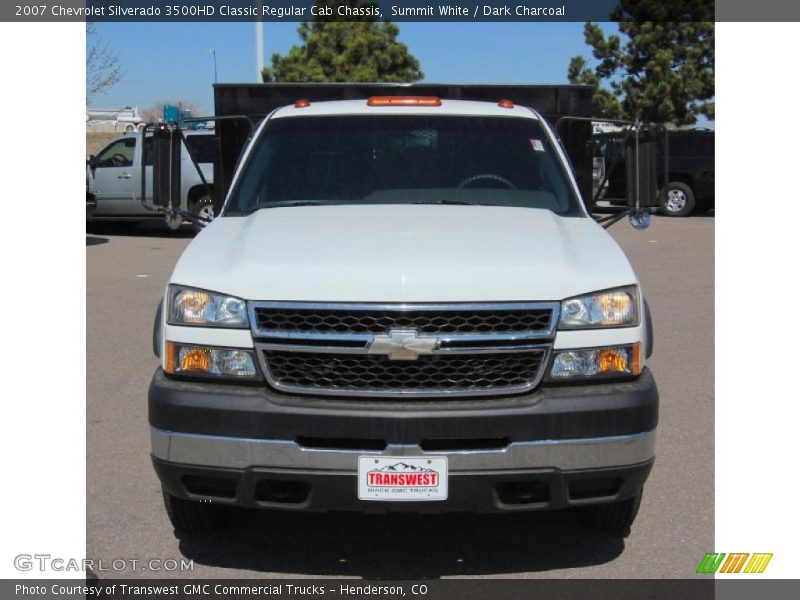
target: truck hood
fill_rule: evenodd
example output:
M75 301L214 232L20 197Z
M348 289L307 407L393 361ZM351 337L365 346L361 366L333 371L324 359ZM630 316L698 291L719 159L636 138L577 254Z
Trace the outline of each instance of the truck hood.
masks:
M262 209L246 217L221 217L212 222L188 246L173 272L170 282L229 294L250 300L373 302L438 302L558 300L588 292L637 282L626 256L612 238L590 218L561 217L542 209L483 206L435 205L335 205Z

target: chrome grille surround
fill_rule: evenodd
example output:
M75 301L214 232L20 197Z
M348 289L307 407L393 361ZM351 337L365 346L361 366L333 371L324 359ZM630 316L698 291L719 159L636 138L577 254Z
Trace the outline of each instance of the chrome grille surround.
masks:
M476 310L474 305L444 309L435 305L363 305L356 307L341 306L331 309L321 306L307 306L300 304L293 306L257 306L253 312L255 326L260 331L331 335L342 334L382 334L393 329L417 330L419 334L437 335L452 334L477 335L491 333L503 333L550 332L552 311L549 307L527 307L523 310L514 309L514 305L499 306L492 310Z
M541 381L549 362L561 305L557 302L416 304L355 303L249 302L247 305L255 346L263 373L272 388L283 392L319 396L414 398L414 397L469 397L470 396L509 395L533 390ZM474 365L476 369L475 385L468 385L469 378L463 370L453 380L463 385L422 387L415 382L398 388L364 385L370 379L364 376L363 365L381 365L381 370L390 373L432 373L422 368L433 363L446 366L447 355L455 359L450 365ZM328 323L344 322L340 317L347 317L347 323L356 323L361 315L379 315L387 329L371 328L370 331L330 331L262 328L269 323L263 317L266 311L281 311L282 314L296 314L303 311L323 318L330 316ZM503 363L503 354L526 353L536 361L538 367L522 380L515 371L504 375L496 370ZM331 367L349 365L360 375L350 388L342 384L341 378L330 378ZM313 371L303 378L290 369L289 353L306 353L305 357L298 355L298 362L319 367L317 382ZM453 323L506 323L505 330L495 331L482 326L482 331L453 332ZM384 349L388 339L390 347L395 336L406 338L399 354ZM495 375L494 381L508 383L508 385L479 385L481 374L489 372ZM532 322L536 329L509 331L508 323ZM269 355L282 357L281 368L270 369ZM518 358L505 357L506 365L519 365ZM484 359L484 367L474 361L457 360L471 358ZM361 355L361 361L341 362L349 356L354 359ZM338 355L325 364L325 354ZM444 324L438 332L434 323ZM417 327L408 327L410 318ZM376 360L386 360L388 364L375 363ZM322 385L336 380L336 385Z

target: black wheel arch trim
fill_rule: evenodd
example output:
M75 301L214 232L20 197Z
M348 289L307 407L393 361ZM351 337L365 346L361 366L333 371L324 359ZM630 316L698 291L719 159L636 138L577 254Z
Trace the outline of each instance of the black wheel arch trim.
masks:
M644 298L644 311L645 325L647 337L647 340L645 348L645 358L650 358L653 352L654 344L654 331L653 324L648 302Z
M161 323L163 300L160 300L157 306L154 322L152 344L153 342L153 352L156 357L160 359L161 345L161 336L162 332Z

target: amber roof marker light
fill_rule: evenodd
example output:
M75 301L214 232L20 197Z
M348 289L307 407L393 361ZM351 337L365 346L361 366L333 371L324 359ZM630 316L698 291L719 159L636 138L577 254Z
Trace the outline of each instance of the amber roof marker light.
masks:
M427 96L374 96L369 98L367 102L368 106L408 106L431 107L436 107L441 106L442 102L439 97Z
M310 106L311 102L307 99L297 99L294 104L295 109L296 108L305 108Z
M515 106L514 102L508 99L503 99L498 102L498 106L504 108L511 109L515 107Z

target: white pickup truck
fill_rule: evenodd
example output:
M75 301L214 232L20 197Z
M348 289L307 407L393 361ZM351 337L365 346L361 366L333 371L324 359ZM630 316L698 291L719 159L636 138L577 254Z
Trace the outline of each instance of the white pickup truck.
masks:
M142 136L138 134L129 134L112 140L96 154L88 157L86 179L87 206L92 205L91 211L87 210L87 222L108 221L135 223L155 219L164 219L162 215L152 209L152 155L150 149L153 137L146 136L147 153L146 178L149 183L146 187L146 203L142 202L142 163L145 153L142 144ZM201 219L210 220L214 218L214 204L184 146L181 161L182 172L181 209ZM198 130L186 132L186 137L200 166L207 183L213 186L213 132ZM171 229L177 229L182 223L182 218L165 221Z
M593 527L626 536L636 515L655 452L659 393L646 361L653 343L649 317L640 283L622 249L586 211L565 155L549 124L536 112L504 100L499 103L396 96L316 103L302 100L273 112L259 126L245 150L221 214L188 245L170 277L156 319L154 346L160 361L148 392L153 458L171 522L180 533L217 526L227 506L313 511L508 511L577 508Z

